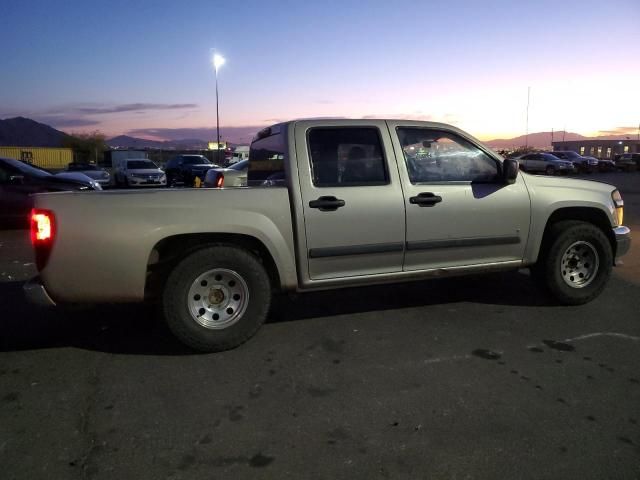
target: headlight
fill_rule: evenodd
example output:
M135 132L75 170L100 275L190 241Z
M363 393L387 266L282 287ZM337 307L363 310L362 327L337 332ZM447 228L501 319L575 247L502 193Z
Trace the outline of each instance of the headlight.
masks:
M618 226L623 226L623 211L624 203L620 193L617 189L612 192L611 196L615 207L615 216L616 222Z
M616 206L616 208L619 207L623 207L624 203L621 195L619 191L617 189L612 192L611 196L613 201Z

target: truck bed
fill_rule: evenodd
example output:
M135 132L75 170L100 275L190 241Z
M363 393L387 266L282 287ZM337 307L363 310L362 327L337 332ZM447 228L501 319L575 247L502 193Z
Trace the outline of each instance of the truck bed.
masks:
M106 302L141 301L144 297L147 268L154 247L162 240L178 235L222 233L251 236L262 242L278 267L282 286L296 288L296 273L291 212L287 187L275 188L190 189L139 191L69 192L36 195L35 201L36 208L52 210L55 214L57 233L48 264L39 274L49 287L49 293L55 302Z

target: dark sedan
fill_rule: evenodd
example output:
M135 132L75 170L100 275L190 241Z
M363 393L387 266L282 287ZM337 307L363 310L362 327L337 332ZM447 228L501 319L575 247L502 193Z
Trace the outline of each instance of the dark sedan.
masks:
M559 158L564 160L571 161L574 165L578 171L585 172L589 173L594 172L598 169L599 165L597 158L591 157L583 156L573 151L555 151L551 152L547 152Z
M28 215L32 205L31 194L45 192L83 190L101 190L101 186L94 180L79 172L65 172L54 174L46 170L14 159L0 158L0 228L4 229L11 228L24 228L28 226Z
M167 178L167 186L174 186L182 185L186 186L193 186L196 177L199 177L201 181L204 181L207 171L213 168L221 168L202 155L179 155L168 161L165 167L165 171Z
M626 153L622 154L616 155L615 160L615 165L616 169L626 171L632 171L637 170L640 166L640 153Z

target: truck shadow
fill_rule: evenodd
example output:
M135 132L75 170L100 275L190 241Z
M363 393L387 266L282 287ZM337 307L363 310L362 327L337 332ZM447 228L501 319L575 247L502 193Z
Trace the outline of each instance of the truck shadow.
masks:
M317 317L379 311L464 302L519 307L544 307L557 305L551 297L533 284L528 273L523 271L419 281L396 284L361 287L310 293L291 298L283 297L277 298L272 308L269 323L298 320Z
M80 307L67 309L42 309L28 304L22 292L22 282L2 282L0 286L0 304L5 307L0 324L0 352L63 347L72 347L117 354L162 355L186 355L194 353L175 340L160 319L160 314L154 307L147 305L112 305ZM275 297L268 323L285 322L321 317L463 302L521 307L541 307L554 305L551 299L536 288L525 273L509 273L435 280L310 293L294 297L284 296Z

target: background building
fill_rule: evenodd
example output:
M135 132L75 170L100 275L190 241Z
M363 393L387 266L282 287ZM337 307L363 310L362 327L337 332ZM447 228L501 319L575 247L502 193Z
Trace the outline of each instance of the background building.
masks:
M11 158L35 165L39 167L51 169L62 169L66 168L68 164L74 161L74 151L70 148L27 147L0 146L0 157Z
M553 142L553 151L565 151L570 150L582 155L595 157L601 159L614 159L616 155L626 153L640 153L640 140L633 140L629 139L623 140L610 140L588 139Z

